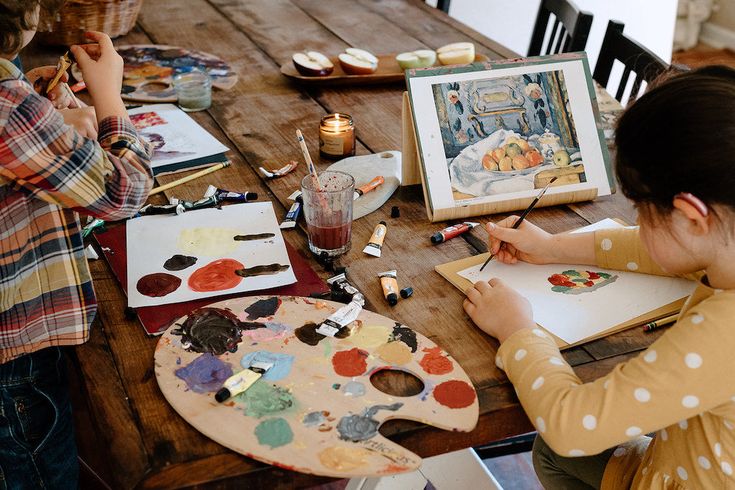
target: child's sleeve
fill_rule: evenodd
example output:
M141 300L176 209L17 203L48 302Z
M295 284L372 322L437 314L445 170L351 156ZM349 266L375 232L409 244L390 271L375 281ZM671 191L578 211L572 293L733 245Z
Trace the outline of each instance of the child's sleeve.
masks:
M598 267L616 270L638 272L648 274L670 276L655 263L648 254L641 241L638 227L605 229L596 231L594 235L596 260Z
M715 295L695 306L648 349L626 362L619 364L608 375L584 385L562 357L553 340L540 329L519 331L506 340L498 351L496 363L506 371L529 418L549 446L561 456L592 455L641 435L674 425L670 430L686 430L688 418L732 401L735 390L732 357L733 343L732 320L735 316L735 299L732 293L724 292ZM663 433L663 445L667 438Z
M62 115L54 109L49 101L31 92L26 83L18 82L12 91L16 100L3 99L0 103L4 121L0 134L0 176L17 189L39 199L86 214L108 220L122 219L133 215L144 204L152 185L149 147L139 140L136 130L126 118L108 117L99 124L98 141L82 137L72 126L65 125Z

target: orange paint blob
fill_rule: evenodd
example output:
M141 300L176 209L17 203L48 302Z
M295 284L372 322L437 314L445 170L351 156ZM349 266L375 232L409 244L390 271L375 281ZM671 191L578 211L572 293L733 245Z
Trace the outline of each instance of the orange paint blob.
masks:
M438 346L433 348L424 348L423 351L425 354L419 363L422 368L429 374L438 375L447 374L453 370L453 364L446 356L442 355L441 350Z
M451 380L442 383L436 386L433 391L433 396L437 402L449 408L455 409L468 407L475 401L476 397L475 390L466 382L458 380Z
M368 356L367 352L358 348L354 348L349 350L336 352L332 359L332 363L336 374L347 377L359 376L366 372L367 366L366 360Z
M207 292L231 289L239 284L243 278L235 273L236 270L245 268L239 261L232 259L218 259L196 270L188 279L188 285L191 290L198 292Z

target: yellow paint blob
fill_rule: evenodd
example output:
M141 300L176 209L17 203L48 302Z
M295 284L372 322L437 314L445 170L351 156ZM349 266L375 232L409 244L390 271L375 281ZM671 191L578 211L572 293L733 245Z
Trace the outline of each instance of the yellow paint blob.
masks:
M350 471L362 466L365 466L368 462L367 458L371 455L371 452L365 449L357 447L351 447L333 446L325 449L318 453L319 461L326 467L338 471Z
M356 346L363 349L372 349L385 343L388 339L391 332L390 328L383 326L368 326L361 326L359 329L348 338L351 343Z
M200 256L223 257L235 251L242 243L234 240L235 236L242 233L236 229L216 228L192 228L183 230L180 232L177 243L180 250L195 256Z
M378 347L374 354L389 364L394 365L402 365L412 361L412 356L410 348L402 342L398 341L394 341L392 342L386 343Z

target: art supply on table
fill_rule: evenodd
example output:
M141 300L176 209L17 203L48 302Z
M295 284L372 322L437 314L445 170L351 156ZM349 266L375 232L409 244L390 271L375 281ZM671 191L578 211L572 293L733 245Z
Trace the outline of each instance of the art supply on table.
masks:
M517 229L535 206L540 200L544 195L552 183L556 181L557 177L553 177L546 185L516 221L512 227L512 229ZM495 255L496 254L491 254L480 268L481 272ZM500 247L504 246L504 243L501 243Z
M178 202L163 205L159 205L147 204L141 208L138 214L141 216L164 215L172 214L179 215L184 213L185 211L183 204Z
M411 287L406 287L400 290L400 294L401 298L406 299L412 296L414 292L413 288Z
M284 219L279 226L282 229L290 229L295 228L303 207L303 201L300 195L291 206L289 210L288 210Z
M84 90L87 88L85 81L81 81L76 83L70 87L71 91L75 94Z
M385 182L384 176L377 176L368 183L355 189L354 199L356 200L365 194L370 192L374 190L379 186Z
M421 465L420 458L383 435L377 430L386 419L408 419L454 431L470 431L476 426L479 405L476 393L468 376L454 359L433 342L416 331L391 319L363 309L352 327L332 338L316 333L316 327L344 305L332 301L280 296L260 296L233 299L213 304L179 319L161 338L154 354L154 376L166 400L185 420L208 437L232 450L263 462L313 474L344 478L355 476L383 476L412 471ZM213 397L224 381L234 373L251 365L254 361L273 362L273 366L245 393L218 404ZM385 369L408 371L419 378L424 388L416 396L397 396L379 391L370 381L372 374ZM214 329L222 335L210 335Z
M364 297L356 287L347 280L346 272L340 272L326 281L330 285L331 293L331 300L347 303L351 302L356 295L359 295L364 298Z
M430 238L431 243L435 244L439 244L465 233L479 225L479 223L473 222L465 222L456 225L450 226L432 235Z
M246 391L270 369L273 367L274 363L254 361L249 367L231 376L225 380L221 388L216 392L214 397L217 402L221 403L232 397L240 394Z
M321 119L319 130L319 139L320 155L327 159L343 158L354 155L356 147L355 140L355 131L353 119L350 115L342 113L333 113L325 116Z
M354 187L354 178L350 175L342 172L324 171L317 180L311 175L304 176L301 182L303 208L307 229L310 250L318 256L324 254L328 258L334 258L347 252L351 245L352 216ZM321 180L320 188L316 187L318 180Z
M397 271L394 270L383 272L378 274L385 299L386 299L390 306L395 306L398 301L399 290L397 280Z
M290 195L287 198L287 199L292 201L296 201L296 199L302 195L302 193L300 189L296 191L295 191Z
M155 188L150 191L149 196L159 193L209 174L214 172L223 168L229 167L231 163L229 161L225 161L197 172L164 185ZM253 198L257 200L257 197Z
M213 196L216 198L217 202L242 203L251 202L258 199L258 194L254 192L249 192L247 191L243 193L225 190L212 185L209 185L203 196L206 198Z
M643 327L643 332L650 332L660 328L664 326L672 324L676 322L678 318L678 312L677 314L671 315L646 323Z
M82 228L82 239L87 237L96 229L101 228L106 224L103 220L98 218L94 218L87 224Z
M188 114L172 104L156 104L128 110L128 114L139 135L153 147L153 155L151 159L151 166L154 176L213 165L226 161L225 152L229 150L195 121Z
M98 260L99 256L91 244L84 249L85 257L89 260Z
M216 195L211 195L195 201L180 200L172 197L170 200L170 204L179 206L181 208L177 207L177 214L181 214L184 212L197 210L216 207L220 207L220 202Z
M356 293L348 304L340 308L326 319L316 330L317 333L330 337L334 337L340 334L346 336L347 330L350 326L357 318L361 312L364 306L364 298L362 294Z
M322 185L320 181L317 173L316 168L311 158L309 151L302 133L300 129L297 129L296 132L297 138L311 178L312 179L313 189L320 192L322 191ZM303 183L302 185L302 193L303 191Z
M259 168L260 173L266 178L271 179L279 177L286 175L296 169L298 165L298 161L292 160L287 164L277 170L270 171L261 166Z
M195 112L208 109L211 105L212 101L212 82L207 72L197 69L187 72L176 74L173 78L173 85L177 98L178 105L184 112Z
M382 247L385 237L387 233L387 225L385 221L380 221L376 226L372 235L368 243L363 250L363 252L369 255L376 257L380 257L382 252Z
M62 78L72 64L72 61L70 57L70 53L68 51L60 57L56 69L56 73L52 79L51 79L46 87L45 94L49 94L60 82Z
M397 206L392 206L391 211L391 218L399 218L400 216L400 208Z

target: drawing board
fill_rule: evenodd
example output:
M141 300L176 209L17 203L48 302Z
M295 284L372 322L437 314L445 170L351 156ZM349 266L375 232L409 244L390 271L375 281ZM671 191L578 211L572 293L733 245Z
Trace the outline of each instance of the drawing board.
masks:
M228 300L197 311L181 319L162 336L155 351L155 375L162 393L175 410L192 426L215 441L237 452L266 463L301 472L342 478L398 474L414 470L422 464L419 457L381 435L377 429L388 419L412 420L454 431L471 431L477 423L479 410L477 395L468 376L451 356L424 336L408 327L378 314L363 310L348 332L338 338L325 337L316 332L316 327L344 304L297 297L261 296ZM213 397L228 376L249 366L252 361L271 361L275 365L246 392L220 404ZM371 377L385 370L397 370L412 374L421 380L423 388L413 396L395 396L379 391L371 382Z
M163 215L145 216L129 220L126 227L128 306L135 307L169 304L233 293L266 289L291 284L296 281L271 202L254 202L190 211L180 215Z

